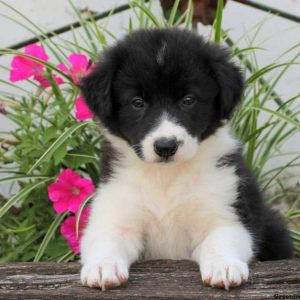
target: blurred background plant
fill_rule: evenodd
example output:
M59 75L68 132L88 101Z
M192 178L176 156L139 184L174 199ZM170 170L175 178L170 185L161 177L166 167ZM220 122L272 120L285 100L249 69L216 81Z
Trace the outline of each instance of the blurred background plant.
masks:
M281 98L276 92L277 85L291 66L299 63L299 43L287 50L273 63L261 67L257 62L256 53L262 49L255 42L266 19L244 34L239 41L233 42L230 38L230 32L222 27L222 11L226 1L161 1L163 10L157 9L158 5L157 1L131 0L128 4L100 14L88 11L86 17L70 2L72 8L78 16L78 22L69 28L72 34L72 39L65 39L56 32L46 32L15 8L1 0L0 4L5 6L21 17L13 20L37 36L37 40L21 51L13 49L2 49L0 55L11 55L11 67L0 66L6 78L0 80L1 85L12 87L14 92L0 92L0 112L16 124L16 129L8 132L1 131L0 152L1 172L5 174L0 183L11 186L9 197L0 197L0 262L43 260L56 261L67 261L75 259L79 251L78 240L88 215L88 203L92 200L94 188L98 183L102 136L97 127L96 121L84 105L84 99L79 95L78 82L92 68L92 64L97 60L99 52L117 39L105 22L99 23L99 19L109 19L115 14L129 8L131 13L124 31L129 32L137 28L171 27L178 26L197 31L197 22L214 25L209 28L209 39L217 43L227 44L231 49L233 59L246 69L247 84L243 103L236 112L232 120L233 129L244 144L246 162L255 172L266 195L266 201L280 209L288 222L296 253L300 254L300 230L299 185L297 179L287 184L291 177L289 171L299 167L300 151L294 152L282 151L284 145L299 133L300 126L299 93L290 98ZM271 162L281 156L285 158L280 165ZM24 88L18 83L22 80L26 80L30 88ZM241 41L248 43L246 47L240 47ZM67 179L67 188L60 183ZM82 31L77 31L74 27L82 27ZM91 188L84 190L86 185Z

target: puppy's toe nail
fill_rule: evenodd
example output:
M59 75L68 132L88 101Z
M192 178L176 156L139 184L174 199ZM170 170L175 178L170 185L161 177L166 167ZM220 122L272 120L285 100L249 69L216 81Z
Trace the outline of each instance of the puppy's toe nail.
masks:
M106 281L104 285L105 287L105 289L109 289L115 287L119 285L118 283L110 281Z
M224 288L224 283L225 282L221 281L213 285L216 287L219 288Z
M127 278L125 276L121 275L119 275L118 278L121 284L127 281Z
M101 285L97 282L93 282L91 286L93 288L99 288L100 286Z
M243 275L242 278L241 282L243 283L246 283L248 280L248 278L245 278Z
M238 286L238 283L234 282L235 281L230 281L229 284L229 288L233 288Z
M84 286L88 286L87 280L85 277L82 281L82 285Z

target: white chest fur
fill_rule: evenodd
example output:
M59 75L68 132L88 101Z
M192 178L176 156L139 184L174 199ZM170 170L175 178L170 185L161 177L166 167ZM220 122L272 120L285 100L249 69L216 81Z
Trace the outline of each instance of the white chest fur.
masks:
M157 169L151 169L147 168L144 173L128 175L128 178L134 179L134 183L138 185L139 195L135 204L139 208L140 212L143 216L143 231L145 247L145 258L170 258L175 259L186 258L190 258L192 252L195 247L205 236L208 231L222 222L230 222L234 221L236 217L232 211L231 205L236 197L237 180L232 167L222 168L216 168L216 162L208 161L204 164L198 164L196 160L194 165L176 166L161 170L161 166Z
M217 162L219 158L233 151L238 146L225 127L220 129L217 133L202 143L196 156L190 161L184 163L165 165L141 163L129 156L128 160L121 165L115 167L113 180L101 187L97 197L94 201L91 219L89 227L98 228L99 232L103 230L113 230L117 228L121 235L126 236L133 234L142 236L143 242L143 253L146 258L168 258L173 259L190 258L193 250L205 237L207 232L223 223L226 224L236 222L237 218L231 206L236 197L237 183L234 167L217 167Z

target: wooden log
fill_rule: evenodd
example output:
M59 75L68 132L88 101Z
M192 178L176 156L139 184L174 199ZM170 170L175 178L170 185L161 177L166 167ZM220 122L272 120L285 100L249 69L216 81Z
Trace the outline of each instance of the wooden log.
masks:
M300 299L300 259L270 262L257 262L252 264L249 282L240 287L227 291L204 286L202 282L197 264L189 261L182 261L162 260L141 262L133 265L130 271L130 280L122 286L102 292L101 290L82 287L79 280L79 271L80 267L78 263L50 263L52 262L6 264L0 265L0 299L73 299L190 299Z

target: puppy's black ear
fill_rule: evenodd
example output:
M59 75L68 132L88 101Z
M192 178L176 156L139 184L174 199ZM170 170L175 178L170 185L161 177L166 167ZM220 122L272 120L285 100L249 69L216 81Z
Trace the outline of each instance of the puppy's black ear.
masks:
M95 66L90 74L81 80L80 87L82 94L84 97L85 101L93 113L101 120L107 118L111 114L112 106L112 100L111 89L113 73L113 67L108 60L102 59Z
M214 75L217 80L220 89L218 97L218 109L220 113L220 119L229 119L234 109L241 100L243 94L244 86L244 77L241 71L235 64L230 61L227 53L222 49L223 53L214 61L213 65L213 69Z

